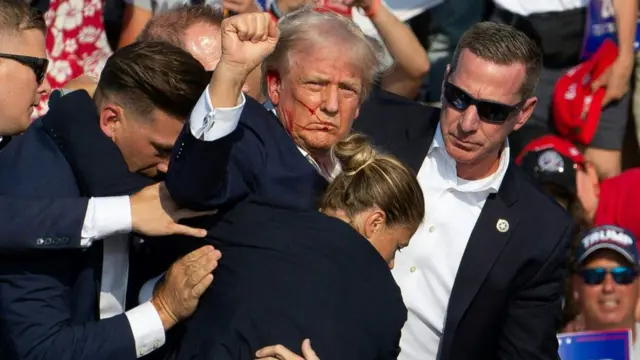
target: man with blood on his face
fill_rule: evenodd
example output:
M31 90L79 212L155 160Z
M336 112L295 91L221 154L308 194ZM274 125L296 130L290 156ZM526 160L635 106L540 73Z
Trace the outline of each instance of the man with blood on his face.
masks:
M214 76L221 77L222 96L209 98L210 106L196 116L203 119L203 124L190 123L190 131L184 131L178 142L167 177L167 186L173 199L184 206L195 209L216 208L258 191L262 194L277 194L268 196L277 206L290 205L315 210L318 191L342 171L330 149L348 134L363 102L371 91L373 80L382 66L380 48L370 41L355 24L335 14L315 12L310 6L289 14L278 23L279 35L275 48L262 64L264 70L263 89L269 100L265 105L240 95L239 100L235 90L241 90L247 77L259 63L245 64L230 58L225 51L225 40L231 35L222 30L222 55ZM203 167L202 164L213 164L209 154L221 154L231 152L230 162L242 164L234 167L222 178L215 166ZM214 121L216 109L233 108L238 114L234 121ZM290 152L291 144L288 139L292 139L295 146L304 157L301 162L297 151ZM233 142L231 150L224 150L229 142ZM187 150L192 148L209 149L205 151ZM277 118L264 109L270 108ZM194 184L194 172L199 173ZM281 142L275 138L285 135ZM272 156L277 151L282 157ZM305 160L314 167L305 166ZM287 133L282 135L282 126Z

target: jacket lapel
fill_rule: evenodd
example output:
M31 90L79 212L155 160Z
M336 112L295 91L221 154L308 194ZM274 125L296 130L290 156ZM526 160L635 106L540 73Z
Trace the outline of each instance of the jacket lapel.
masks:
M448 305L443 337L440 350L442 355L441 359L449 359L457 327L503 249L509 239L519 220L517 216L510 208L517 200L517 192L518 182L515 177L514 168L515 164L510 163L498 193L492 194L488 197L470 237L458 270Z

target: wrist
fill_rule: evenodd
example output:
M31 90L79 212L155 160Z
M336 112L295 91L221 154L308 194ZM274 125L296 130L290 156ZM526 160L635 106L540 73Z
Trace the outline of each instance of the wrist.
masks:
M169 311L168 312L166 304L161 297L154 294L150 302L156 310L159 316L163 326L165 333L167 331L177 324L178 322L177 318Z
M228 108L238 106L238 100L246 79L251 69L247 71L248 69L242 65L228 62L222 59L214 71L209 89L209 93L212 104L215 108Z

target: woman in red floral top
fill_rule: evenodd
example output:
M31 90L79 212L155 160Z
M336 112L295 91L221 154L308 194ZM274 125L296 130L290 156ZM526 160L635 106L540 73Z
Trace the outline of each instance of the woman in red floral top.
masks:
M112 53L108 44L104 28L103 15L103 0L50 0L50 6L44 16L47 26L46 47L50 62L46 78L52 89L62 88L67 82L83 74L92 76L97 78L102 70L107 59ZM34 117L42 116L48 109L46 105L47 99L43 99L34 112Z

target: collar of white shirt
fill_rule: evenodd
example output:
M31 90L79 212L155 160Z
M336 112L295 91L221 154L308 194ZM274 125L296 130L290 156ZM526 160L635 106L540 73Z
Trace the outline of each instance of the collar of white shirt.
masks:
M448 153L445 147L440 125L438 124L433 140L428 152L427 157L434 157L445 164L444 178L448 181L450 187L462 192L477 192L488 191L492 193L498 192L507 170L510 160L510 147L507 139L501 153L499 166L496 172L486 178L472 181L463 179L457 177L456 162Z
M299 146L297 146L298 149L302 154L320 174L322 176L329 182L333 181L335 178L342 170L339 162L332 151L330 155L330 164L320 164L305 150ZM277 114L274 106L268 99L263 105L267 110L272 112L273 114L277 116Z

